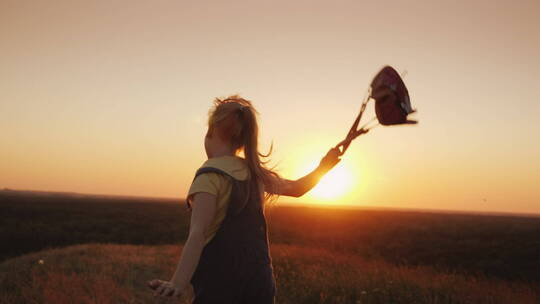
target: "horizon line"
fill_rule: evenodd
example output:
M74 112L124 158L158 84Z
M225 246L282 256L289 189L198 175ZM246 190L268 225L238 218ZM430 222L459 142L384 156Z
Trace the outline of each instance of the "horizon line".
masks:
M403 207L381 206L372 206L348 204L328 204L306 203L302 203L280 202L279 205L283 205L291 207L305 207L314 208L337 209L355 209L387 211L416 212L432 213L451 214L467 214L480 215L503 216L508 216L529 217L540 218L540 213L531 213L507 211L491 211L448 209ZM9 192L19 192L49 195L59 195L81 197L85 196L89 197L112 198L126 198L150 200L180 200L183 204L187 198L177 197L155 196L128 195L116 194L90 193L86 193L70 191L40 190L18 189L5 187L0 189L0 193ZM272 205L275 208L280 206Z

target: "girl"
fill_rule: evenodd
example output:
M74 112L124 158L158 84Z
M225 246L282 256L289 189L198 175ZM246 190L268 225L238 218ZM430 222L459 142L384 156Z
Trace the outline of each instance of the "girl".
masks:
M234 95L222 100L216 97L214 108L209 111L208 128L204 144L208 159L197 172L188 193L187 203L192 212L189 235L184 247L176 270L170 281L154 280L147 283L155 291L154 295L165 297L179 297L190 283L193 287L195 304L218 303L273 303L276 290L268 244L267 228L264 212L264 201L281 195L299 197L314 187L320 179L325 174L339 162L340 151L336 148L331 149L313 172L297 180L282 179L277 173L265 167L265 163L259 158L270 156L260 154L258 150L258 126L256 118L257 113L250 101ZM243 158L238 155L243 152Z

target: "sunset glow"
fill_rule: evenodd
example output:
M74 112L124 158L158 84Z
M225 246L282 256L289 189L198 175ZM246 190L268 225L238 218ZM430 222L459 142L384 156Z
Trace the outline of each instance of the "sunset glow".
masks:
M208 111L214 98L237 94L252 101L260 116L260 143L264 148L274 141L273 163L278 163L285 178L299 178L308 172L301 167L318 163L329 149L342 140L353 122L372 77L383 65L392 65L400 74L404 72L418 126L379 127L352 143L339 166L329 173L313 191L300 198L281 197L279 202L387 206L392 207L540 213L540 140L540 92L537 88L540 75L540 1L399 1L391 3L372 1L233 1L229 2L185 1L57 1L0 1L0 144L0 188L184 198L197 168L206 160L203 144ZM370 103L365 118L371 118L372 107Z
M304 203L330 206L337 205L348 205L352 202L357 201L359 196L363 195L363 191L364 185L360 174L365 174L367 168L354 161L354 158L345 158L325 175L314 188L299 199L288 199L289 202L299 201ZM309 173L316 168L319 162L318 156L307 151L318 150L312 146L301 150L291 156L297 160L297 166L292 166L293 171L283 172L285 176L303 176ZM308 158L301 158L301 155L306 155ZM306 159L313 161L306 163ZM295 154L299 156L296 159Z
M334 168L320 180L319 184L312 190L311 194L316 198L327 200L336 199L340 199L350 191L350 186L352 183L352 175L348 169L339 163L335 168Z

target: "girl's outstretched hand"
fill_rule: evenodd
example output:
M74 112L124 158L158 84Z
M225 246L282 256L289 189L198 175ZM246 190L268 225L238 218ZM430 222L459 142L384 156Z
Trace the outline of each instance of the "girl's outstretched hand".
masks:
M341 161L342 160L338 157L340 156L340 152L339 148L335 147L330 149L320 162L319 167L324 173L325 173L332 169L335 165Z
M155 279L156 280L148 281L148 286L155 291L153 296L159 296L167 298L181 297L182 291L180 287L179 286L175 286L172 282Z

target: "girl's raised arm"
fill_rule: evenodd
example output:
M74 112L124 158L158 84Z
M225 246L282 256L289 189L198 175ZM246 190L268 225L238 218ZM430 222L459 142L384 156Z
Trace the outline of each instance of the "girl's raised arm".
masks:
M339 156L340 152L338 148L331 148L328 152L323 158L320 163L319 166L310 173L303 177L296 180L281 179L279 182L278 193L274 193L276 194L286 196L299 197L303 195L313 188L327 172L333 168L336 164L340 162Z

